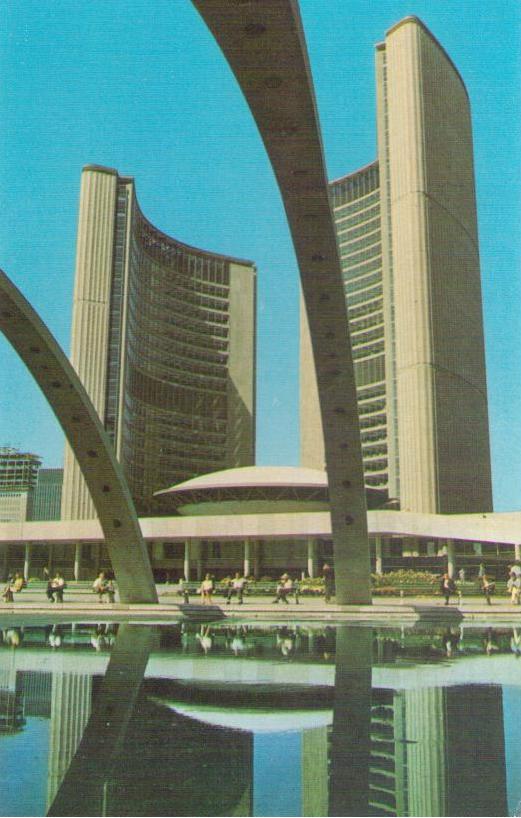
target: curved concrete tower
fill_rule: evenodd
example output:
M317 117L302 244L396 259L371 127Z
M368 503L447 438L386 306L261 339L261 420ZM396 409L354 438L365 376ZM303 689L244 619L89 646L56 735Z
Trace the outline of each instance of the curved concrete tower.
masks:
M113 444L140 516L157 513L154 491L200 474L253 463L255 434L255 266L251 263L189 247L157 230L143 215L136 199L134 179L121 176L113 169L92 165L83 168L81 187L71 348L71 361L83 383ZM70 447L66 448L62 509L63 519L87 519L95 516L93 505Z
M393 27L377 50L378 126L383 218L392 242L387 247L387 295L393 309L391 335L393 348L387 351L395 360L387 377L395 382L399 473L396 477L402 509L423 512L488 512L492 506L484 348L470 106L466 88L452 61L419 19L410 16Z
M429 513L455 513L491 511L492 499L481 292L469 99L463 81L447 54L419 19L409 16L390 29L376 51L378 161L329 184L342 267L353 351L366 485L387 491L389 498L399 498L401 509ZM302 465L320 467L324 459L318 403L307 325L303 315L301 335L301 443Z

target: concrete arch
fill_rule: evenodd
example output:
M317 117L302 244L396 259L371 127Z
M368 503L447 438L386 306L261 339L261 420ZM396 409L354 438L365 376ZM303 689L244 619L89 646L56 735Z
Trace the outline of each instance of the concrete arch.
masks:
M355 383L345 299L329 197L318 117L304 35L296 0L192 0L229 62L255 119L279 184L296 253L312 342L324 434L325 453L329 484L338 601L342 604L366 604L370 602L370 569L363 470Z
M95 505L119 587L121 601L128 603L157 603L157 596L148 555L130 493L120 466L116 459L110 442L82 384L57 342L31 306L7 276L0 269L0 328L24 362L45 395L66 435L77 459Z

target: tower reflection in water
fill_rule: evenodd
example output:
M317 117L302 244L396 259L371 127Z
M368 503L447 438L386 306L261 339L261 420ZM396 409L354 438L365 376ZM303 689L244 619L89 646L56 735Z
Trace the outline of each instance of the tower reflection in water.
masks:
M504 688L509 698L518 704L503 715L503 688L497 683L432 686L432 669L443 671L448 657L439 655L437 664L412 661L406 650L397 663L382 655L381 635L361 626L322 630L275 628L230 629L219 625L190 633L180 629L122 625L108 656L100 652L99 633L91 637L90 655L77 644L75 652L31 650L26 643L0 653L0 671L3 741L26 730L32 718L48 719L47 811L49 815L425 815L508 815L504 728L520 709L520 689ZM516 663L514 655L494 658ZM7 815L18 814L11 801Z

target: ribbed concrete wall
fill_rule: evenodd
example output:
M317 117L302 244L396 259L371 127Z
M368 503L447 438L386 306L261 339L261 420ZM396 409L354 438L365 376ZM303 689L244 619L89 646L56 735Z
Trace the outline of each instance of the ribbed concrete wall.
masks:
M375 58L376 82L377 143L379 160L382 256L382 277L385 355L388 469L389 473L388 493L390 498L400 498L398 425L396 386L395 319L393 251L393 230L390 200L389 165L388 156L388 113L386 105L385 58L385 48L382 43L376 46Z
M437 512L485 511L491 509L491 489L480 281L472 155L472 141L468 98L460 77L440 46L418 20L409 17L389 32L385 42L387 84L385 102L388 118L388 160L393 241L393 252L397 396L401 507L406 510Z
M80 742L91 712L92 700L92 676L85 674L61 672L55 672L52 676L51 711L50 728L47 791L47 808L51 805L70 764Z
M231 263L229 274L230 278L229 293L229 335L228 386L227 463L232 467L249 465L255 462L255 392L256 352L255 348L256 334L256 276L254 267Z
M102 421L104 418L111 282L112 278L113 245L117 182L117 173L86 168L82 173L78 230L70 360ZM64 466L64 480L62 498L62 519L91 519L95 517L94 507L72 450L66 444Z
M441 688L428 688L424 689L404 691L406 725L408 793L408 815L439 816L446 814L447 794L447 754L445 720L445 691Z

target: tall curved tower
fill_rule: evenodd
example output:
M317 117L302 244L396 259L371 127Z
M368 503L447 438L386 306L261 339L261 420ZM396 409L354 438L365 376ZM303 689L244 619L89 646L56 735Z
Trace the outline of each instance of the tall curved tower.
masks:
M398 498L402 509L430 513L480 512L492 510L492 499L484 345L470 110L468 95L460 75L448 55L419 19L409 16L390 29L376 51L378 162L331 184L331 194L344 273L350 328L353 340L366 484L387 488L389 497ZM318 466L321 454L313 396L314 386L307 349L306 326L302 323L302 464ZM367 187L369 171L375 180L371 190Z
M254 264L190 247L163 234L146 219L138 206L133 178L119 176L115 170L90 164L82 170L71 349L71 361L86 388L112 441L140 515L157 513L154 491L203 473L254 463L255 285ZM95 517L93 505L71 450L66 447L61 517L65 519L82 519Z

